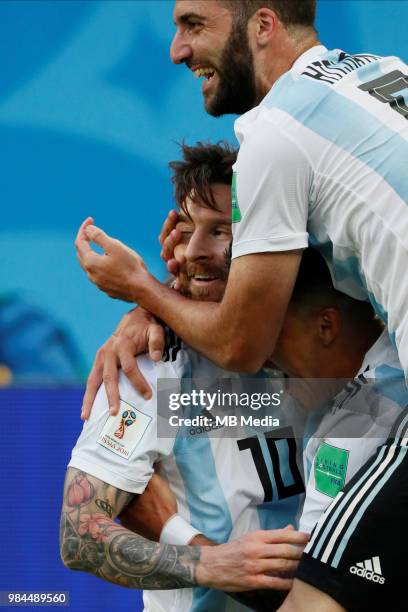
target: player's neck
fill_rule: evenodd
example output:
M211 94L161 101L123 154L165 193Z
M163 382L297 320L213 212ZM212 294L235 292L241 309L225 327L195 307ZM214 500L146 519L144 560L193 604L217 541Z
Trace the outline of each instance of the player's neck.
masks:
M309 37L300 40L288 38L282 42L279 52L275 52L274 48L270 49L269 53L265 55L265 59L262 63L258 88L259 94L259 103L270 90L276 81L284 74L290 70L297 59L307 51L313 47L321 44L316 38L315 33L311 33Z

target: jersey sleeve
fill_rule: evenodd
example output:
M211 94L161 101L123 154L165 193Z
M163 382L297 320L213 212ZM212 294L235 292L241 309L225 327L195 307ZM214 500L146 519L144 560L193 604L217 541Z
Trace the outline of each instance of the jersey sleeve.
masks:
M233 239L232 258L254 253L285 251L306 248L308 244L307 224L309 200L312 178L312 168L306 156L295 142L270 120L260 117L253 121L240 126L239 119L236 125L236 132L241 145L234 171L232 196Z
M320 439L317 443L316 439L311 439L306 449L306 456L310 456L311 446L315 445L314 456L311 462L309 475L307 480L305 500L299 526L300 530L310 533L321 516L337 495L354 475L375 452L378 446L384 442L384 438L368 438L330 438Z
M158 438L157 433L157 378L176 377L174 370L169 371L168 364L156 364L143 355L137 358L139 367L153 389L152 398L147 401L136 391L121 371L119 376L120 408L117 417L110 416L106 393L103 385L100 387L93 406L90 418L85 424L73 451L69 466L81 470L122 490L137 494L142 494L152 475L154 463L169 455L173 451L174 439Z
M307 475L306 496L300 524L302 530L310 532L337 494L388 438L395 422L401 416L401 409L397 399L407 396L403 372L389 366L398 362L398 355L390 343L387 331L385 330L367 354L361 367L361 373L336 396L331 409L323 418L314 435L308 442L304 455L305 472ZM384 379L373 377L377 371L388 373Z

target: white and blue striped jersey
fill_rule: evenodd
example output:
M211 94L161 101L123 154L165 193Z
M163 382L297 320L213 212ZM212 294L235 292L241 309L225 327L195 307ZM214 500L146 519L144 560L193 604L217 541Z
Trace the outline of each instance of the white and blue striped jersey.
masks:
M309 244L319 249L329 265L336 288L357 299L370 300L378 314L388 326L391 338L396 344L404 371L408 375L408 284L405 279L408 266L408 67L397 57L378 57L370 54L350 55L340 50L329 51L319 44L300 56L291 69L280 77L261 103L236 121L235 129L240 145L233 183L233 258L252 253L303 249Z
M390 341L388 333L386 329L366 354L359 371L356 376L335 398L313 436L308 442L304 455L304 470L306 477L306 495L299 529L309 534L326 509L344 486L375 452L377 448L387 440L393 425L403 409L408 406L408 392L405 382L405 377L399 361L397 351Z
M70 466L80 469L114 486L133 493L142 493L152 475L153 467L167 480L177 499L179 514L207 537L219 544L254 530L282 528L289 524L297 525L304 499L304 488L299 472L294 475L289 456L294 443L278 439L271 454L271 444L263 434L256 434L251 430L242 438L211 437L205 432L196 435L162 439L157 437L157 379L178 379L180 391L186 392L184 384L191 385L191 379L205 379L238 378L238 374L222 370L197 353L184 346L174 351L167 362L154 363L144 356L138 357L138 366L153 388L153 398L147 402L135 391L124 375L120 373L121 409L117 417L109 417L107 397L103 388L99 390L89 421L84 424L83 430L73 451ZM247 609L222 592L201 588L143 592L146 612L202 612L212 610L219 612L241 612ZM118 432L121 438L114 438Z

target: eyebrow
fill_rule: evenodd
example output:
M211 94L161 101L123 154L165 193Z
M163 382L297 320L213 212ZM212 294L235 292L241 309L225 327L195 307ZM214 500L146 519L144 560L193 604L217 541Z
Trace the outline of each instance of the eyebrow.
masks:
M177 22L182 23L184 24L189 22L189 20L193 18L198 19L204 22L206 21L206 17L197 13L190 11L192 12L187 12L177 17L177 18L174 22L175 25L177 25Z
M178 215L178 221L181 222L191 222L191 220L184 212L180 211Z
M218 219L211 219L209 222L207 221L208 224L215 227L218 226L223 226L230 227L231 225L231 220L229 219L222 220ZM180 223L184 223L193 224L194 226L194 221L183 212L179 212L178 218L178 222Z

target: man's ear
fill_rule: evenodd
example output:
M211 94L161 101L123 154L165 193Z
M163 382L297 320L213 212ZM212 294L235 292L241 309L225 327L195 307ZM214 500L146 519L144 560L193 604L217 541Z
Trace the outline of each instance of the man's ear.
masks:
M272 10L265 7L262 7L253 15L249 22L250 27L255 35L256 41L259 46L263 47L269 44L270 40L277 28L279 21L277 14Z
M319 314L319 337L324 347L325 346L329 346L335 341L339 334L341 330L341 317L339 311L335 308L324 308Z

